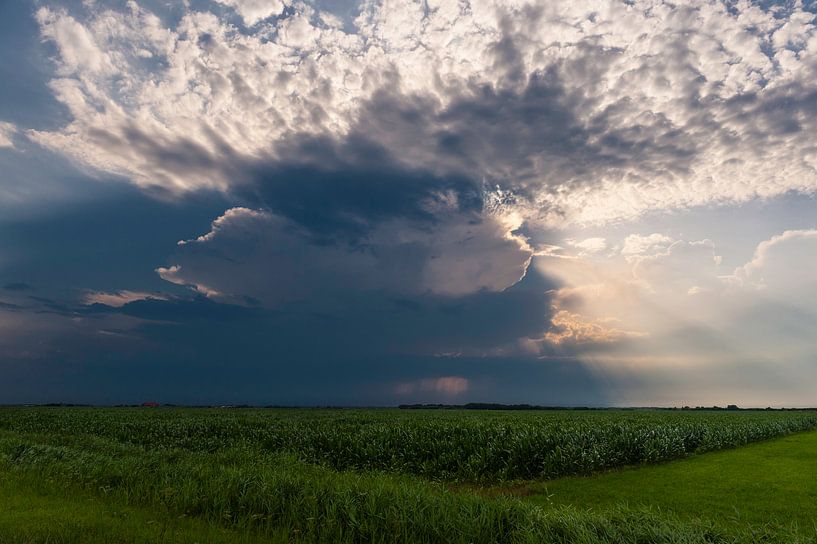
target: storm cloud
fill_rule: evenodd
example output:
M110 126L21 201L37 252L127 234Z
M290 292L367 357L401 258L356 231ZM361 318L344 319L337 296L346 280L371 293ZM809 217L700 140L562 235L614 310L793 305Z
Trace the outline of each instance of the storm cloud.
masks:
M800 3L619 1L592 2L492 0L412 2L381 0L333 9L333 2L218 0L169 5L139 0L126 2L39 1L23 17L40 32L24 58L0 57L0 74L19 72L35 92L0 110L0 159L6 166L0 182L0 356L25 397L54 400L85 379L105 385L99 401L150 394L186 402L229 401L362 404L465 399L553 403L672 402L673 379L710 392L727 390L744 357L751 372L739 381L749 391L774 382L777 393L751 397L763 403L810 374L809 323L813 322L814 226L808 201L817 190L817 60L817 26L811 7ZM799 219L771 220L750 206L789 199L800 202ZM720 220L769 225L758 230L714 228ZM41 59L35 73L24 59Z

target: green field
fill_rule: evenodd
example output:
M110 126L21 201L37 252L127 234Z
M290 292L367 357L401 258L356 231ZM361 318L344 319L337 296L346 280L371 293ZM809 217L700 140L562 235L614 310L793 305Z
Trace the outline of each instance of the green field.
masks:
M174 515L166 511L130 506L104 495L98 496L72 487L68 498L65 488L53 482L42 482L34 475L23 475L6 472L0 475L0 543L56 542L90 542L149 543L153 542L178 543L197 542L219 544L270 542L270 538L264 538L246 531L238 531L202 520ZM278 541L287 542L282 536Z
M804 533L814 534L817 521L817 432L807 432L727 451L709 454L649 467L623 469L592 477L570 477L548 482L525 485L509 491L526 496L528 500L544 505L572 505L602 510L623 504L649 506L679 513L685 518L708 517L737 524L748 523L759 526L768 523L783 525L794 524Z
M0 410L0 542L556 542L561 543L816 542L815 517L817 432L817 412L554 411L524 412L359 410L127 409L10 408Z

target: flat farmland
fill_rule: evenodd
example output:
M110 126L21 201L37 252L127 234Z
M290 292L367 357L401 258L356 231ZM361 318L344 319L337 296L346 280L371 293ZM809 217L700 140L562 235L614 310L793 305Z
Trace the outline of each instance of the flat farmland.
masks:
M817 492L812 475L816 450L817 411L692 411L594 410L542 411L206 409L170 408L8 408L0 410L0 503L0 542L221 541L324 542L640 542L815 542L810 508L797 509L797 503ZM676 489L689 493L691 483L681 477L712 458L717 464L701 477L710 485L701 496L712 503L668 499ZM745 461L754 458L759 485L730 486L735 474L727 469ZM33 512L60 511L64 523L45 533ZM736 488L741 503L755 504L747 518L730 514ZM784 463L769 447L792 453ZM32 508L20 508L14 497L26 497ZM673 466L677 476L653 473ZM792 474L804 474L801 483Z

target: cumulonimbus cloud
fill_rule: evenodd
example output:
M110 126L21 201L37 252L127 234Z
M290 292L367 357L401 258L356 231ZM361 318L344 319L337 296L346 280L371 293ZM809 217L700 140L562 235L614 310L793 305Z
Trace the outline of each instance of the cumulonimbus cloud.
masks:
M214 221L211 231L182 244L158 274L215 299L256 301L271 307L328 290L460 298L484 292L501 293L524 276L532 253L525 232L628 220L645 212L817 190L817 96L812 89L817 70L817 36L814 16L797 5L769 8L752 3L635 1L577 2L474 1L469 3L384 1L362 3L357 19L345 23L304 3L266 4L233 0L187 10L173 22L130 1L127 10L101 9L88 17L53 5L36 12L43 37L56 45L56 72L50 87L72 115L71 123L52 131L27 131L28 137L93 169L124 176L137 185L176 198L207 189L238 195L241 202ZM625 239L621 258L628 280L668 293L681 304L719 288L718 261L712 241L684 242L654 235ZM561 308L562 335L602 341L636 337L642 331L591 315L584 323L572 308ZM599 237L576 242L589 259L613 249ZM223 14L231 8L244 24Z
M218 298L252 297L271 306L340 291L379 291L407 295L436 294L446 296L459 296L482 290L500 291L524 277L532 253L522 239L507 236L502 225L475 215L437 213L433 229L418 223L400 219L382 223L355 244L344 242L328 244L315 239L311 232L276 214L244 208L232 208L214 221L210 231L192 240L181 241L171 266L157 269L161 277L174 283L193 286L199 292Z

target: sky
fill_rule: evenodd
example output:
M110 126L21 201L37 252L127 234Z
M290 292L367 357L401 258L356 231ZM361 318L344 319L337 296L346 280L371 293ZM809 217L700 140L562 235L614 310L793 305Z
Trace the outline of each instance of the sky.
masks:
M4 0L0 7L0 403L138 403L386 406L407 403L501 402L575 406L817 406L817 2L719 1L338 0Z

